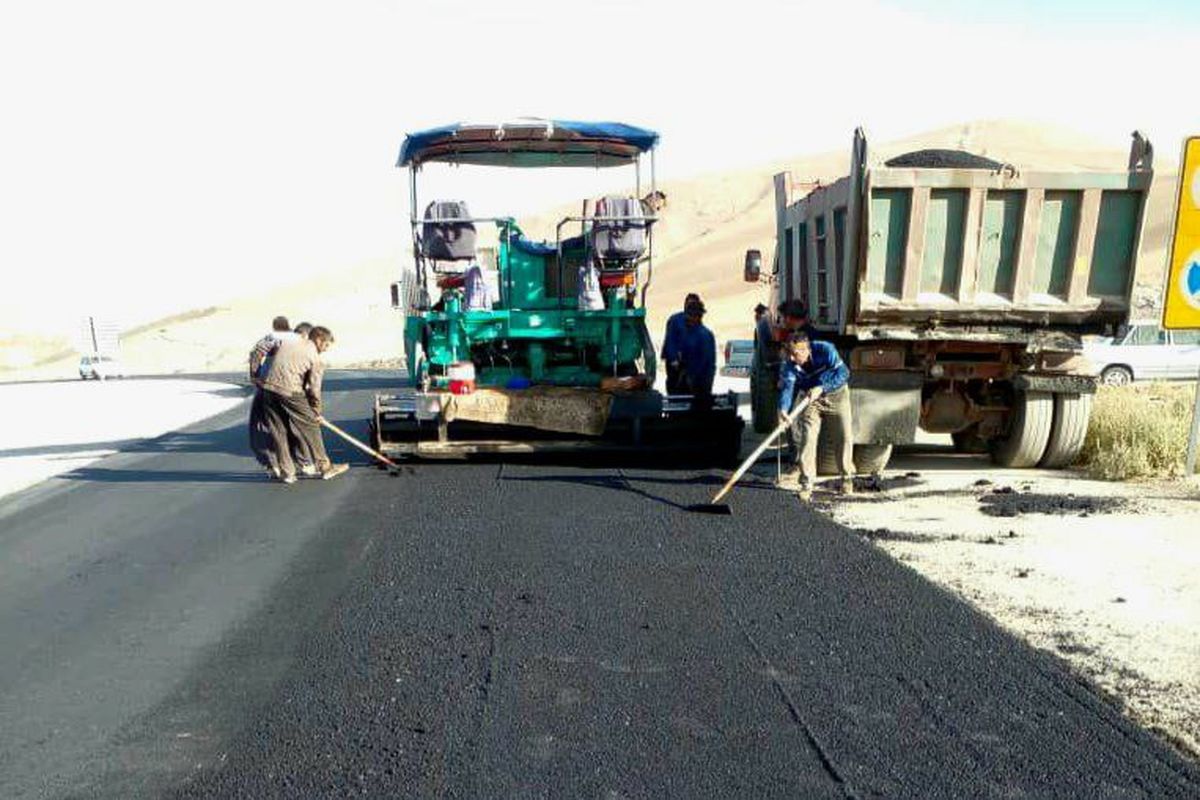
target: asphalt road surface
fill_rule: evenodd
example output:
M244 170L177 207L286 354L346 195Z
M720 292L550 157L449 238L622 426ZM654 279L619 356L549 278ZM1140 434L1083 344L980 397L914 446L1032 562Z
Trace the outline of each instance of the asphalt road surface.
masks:
M401 478L368 467L348 447L331 447L360 466L334 482L268 483L244 450L243 407L0 501L0 797L384 797L1106 797L1200 797L1200 770L1130 723L1051 656L1036 652L870 545L762 483L738 491L731 518L688 514L681 506L703 500L720 482L716 471L610 465L480 464L419 465ZM328 381L329 417L361 433L376 378L351 373Z

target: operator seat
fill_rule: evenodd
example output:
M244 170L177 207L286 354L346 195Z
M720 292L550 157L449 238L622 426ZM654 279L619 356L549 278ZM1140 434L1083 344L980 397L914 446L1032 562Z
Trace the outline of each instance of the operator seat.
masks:
M422 256L437 261L473 261L476 255L476 228L470 220L470 213L464 201L432 201L425 209L419 245Z
M608 196L597 200L594 215L597 219L592 226L592 243L593 251L602 271L612 269L628 270L634 267L645 251L647 225L640 202L634 197Z

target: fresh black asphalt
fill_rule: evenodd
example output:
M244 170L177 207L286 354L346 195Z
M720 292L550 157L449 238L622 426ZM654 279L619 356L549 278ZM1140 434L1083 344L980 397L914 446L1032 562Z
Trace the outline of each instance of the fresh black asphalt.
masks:
M780 797L1200 797L1200 769L1133 725L1052 657L1032 650L881 551L761 482L737 490L730 518L686 513L720 484L719 472L599 463L421 464L397 478L369 467L347 446L330 447L358 466L333 483L268 484L244 450L243 407L0 501L0 797ZM362 434L372 391L389 385L379 376L349 373L328 381L330 418Z

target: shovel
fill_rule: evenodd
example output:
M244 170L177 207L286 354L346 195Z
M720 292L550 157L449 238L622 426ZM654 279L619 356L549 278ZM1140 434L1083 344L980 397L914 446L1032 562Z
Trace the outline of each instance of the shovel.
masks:
M718 503L725 495L729 493L744 474L757 460L793 422L811 402L810 397L806 397L793 409L785 415L785 420L780 422L775 429L736 470L730 478L712 499L709 503L692 505L686 509L691 512L724 515L732 515L731 510L727 504Z
M400 465L356 439L340 428L323 417L318 417L321 424L352 445L377 459L389 467L389 473L394 475L399 473L401 468Z

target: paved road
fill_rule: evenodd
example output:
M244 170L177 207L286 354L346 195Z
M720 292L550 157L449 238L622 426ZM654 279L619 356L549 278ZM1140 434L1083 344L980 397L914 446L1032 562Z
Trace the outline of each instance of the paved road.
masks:
M859 539L764 486L741 491L733 518L687 514L680 508L714 489L715 473L593 465L422 465L398 479L365 466L332 483L268 484L242 449L239 409L0 502L0 797L448 796L453 797L1200 797L1200 771L1133 726L1049 656L1031 651L961 603ZM350 426L362 414L375 379L354 375L331 379L330 415Z

